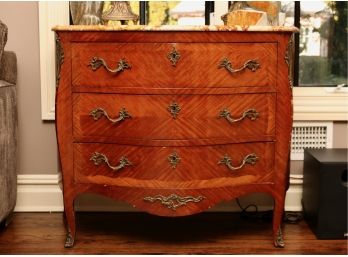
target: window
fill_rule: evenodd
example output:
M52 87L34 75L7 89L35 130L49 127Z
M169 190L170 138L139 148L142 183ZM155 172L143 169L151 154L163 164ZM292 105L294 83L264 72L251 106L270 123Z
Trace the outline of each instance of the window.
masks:
M342 84L347 84L347 1L318 1L316 2L300 2L301 13L300 20L299 58L299 85L308 86L306 85L326 86Z
M209 24L209 19L206 19L206 10L209 10L213 6L210 2L200 1L129 1L133 13L139 15L140 21L139 23L143 25L152 25L156 26L161 25L202 25ZM74 16L79 16L82 8L93 14L85 17L97 15L100 6L103 14L111 9L110 1L106 1L101 4L98 2L91 2L87 4L73 3L73 8L77 5L78 11L74 11ZM78 19L71 18L70 24L80 24L82 23L74 23ZM120 24L118 23L120 22L108 21L108 25ZM81 24L90 24L87 22Z
M290 2L282 2L283 11L286 11L287 17L294 17L294 25L300 28L300 33L296 35L295 44L296 49L295 62L295 73L294 84L301 86L336 86L339 84L347 84L347 2L331 1L313 1L309 2L303 1Z
M196 1L192 2L188 1L151 1L146 3L146 18L145 22L149 25L161 25L165 24L172 25L205 25L205 5L204 1Z
M139 11L140 19L140 23L144 25L202 25L209 24L209 15L213 10L213 2L209 1L144 1L140 1Z

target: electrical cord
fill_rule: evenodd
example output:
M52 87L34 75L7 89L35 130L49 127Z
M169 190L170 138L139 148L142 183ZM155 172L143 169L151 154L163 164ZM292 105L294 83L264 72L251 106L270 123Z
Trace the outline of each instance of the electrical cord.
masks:
M265 221L271 221L273 217L273 210L271 210L260 212L258 210L258 206L255 204L249 204L245 207L242 206L239 199L237 198L235 199L237 204L241 210L240 214L241 218L249 219L251 218L253 219L257 219ZM303 216L301 212L285 212L283 217L283 221L290 224L296 224L302 220ZM247 210L254 207L254 211L249 211Z
M255 209L256 210L253 212L257 213L258 211L258 209L257 205L253 204L250 204L245 207L242 207L238 198L236 198L236 202L241 210L242 210L242 214L243 212L247 212L247 209L251 208L249 207L254 207Z
M242 206L238 198L235 199L237 204L241 210L240 214L241 218L248 219L254 219L267 221L272 219L272 210L268 211L259 212L258 207L256 204L249 204L245 207ZM249 211L247 210L251 208L254 208L254 211Z
M284 222L292 224L296 224L300 222L303 218L303 216L301 212L285 212L284 218Z

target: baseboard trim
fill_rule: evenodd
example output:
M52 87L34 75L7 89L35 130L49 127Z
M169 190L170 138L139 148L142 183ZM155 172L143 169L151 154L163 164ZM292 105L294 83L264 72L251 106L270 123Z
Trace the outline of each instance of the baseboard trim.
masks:
M55 174L51 175L18 175L17 186L17 202L14 212L63 212L63 202L62 191L59 185L60 178L60 174ZM106 198L90 194L86 194L78 198L75 205L75 209L79 211L137 211L125 203L111 200ZM303 178L300 174L296 176L291 176L290 183L290 187L287 193L285 204L285 211L301 211L302 209L301 203ZM261 194L253 194L241 198L241 203L244 207L252 203L257 203L259 211L269 210L273 208L273 203L272 198L267 195ZM221 203L208 211L229 212L236 212L241 210L234 201Z
M16 206L14 210L16 212L63 212L63 200L62 191L58 183L60 179L59 173L52 175L17 175L17 199Z

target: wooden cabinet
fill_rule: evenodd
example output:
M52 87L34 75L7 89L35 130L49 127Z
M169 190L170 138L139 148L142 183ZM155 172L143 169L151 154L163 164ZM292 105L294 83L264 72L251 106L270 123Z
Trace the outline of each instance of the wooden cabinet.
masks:
M167 216L182 216L201 212L222 201L230 200L252 192L266 192L274 198L273 234L275 246L283 246L280 227L288 181L288 168L292 113L291 90L289 78L289 41L293 28L280 28L276 30L260 31L229 31L229 27L220 27L220 31L210 31L211 27L205 27L201 30L188 31L184 29L169 31L148 27L109 28L105 27L56 27L57 41L58 84L56 107L56 126L62 172L65 214L68 231L66 247L73 247L76 230L73 201L80 193L91 192L127 202L136 208L156 215Z

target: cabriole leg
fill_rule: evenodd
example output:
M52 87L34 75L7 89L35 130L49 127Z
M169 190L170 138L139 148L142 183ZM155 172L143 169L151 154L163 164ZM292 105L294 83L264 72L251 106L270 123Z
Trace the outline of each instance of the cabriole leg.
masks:
M273 223L273 232L274 246L276 247L283 248L285 245L282 234L281 227L282 219L284 210L285 194L283 197L279 198L275 198L274 208Z
M75 237L76 231L76 227L75 214L73 200L64 200L64 217L65 223L67 230L67 235L65 243L65 248L70 248L74 246Z

